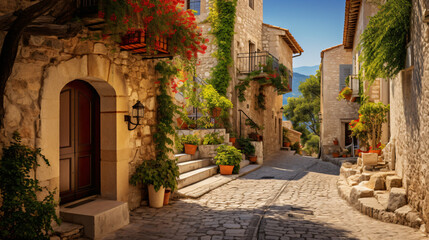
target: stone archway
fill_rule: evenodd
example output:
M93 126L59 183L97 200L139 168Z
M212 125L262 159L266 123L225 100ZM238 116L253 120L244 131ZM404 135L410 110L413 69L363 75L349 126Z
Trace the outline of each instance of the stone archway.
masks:
M128 144L130 136L127 126L123 121L124 115L128 113L128 98L125 92L125 82L119 70L116 66L111 65L110 60L100 55L86 55L81 57L77 57L46 69L41 98L41 113L40 132L38 135L38 145L43 151L46 157L50 160L51 166L42 165L38 170L38 177L41 181L45 180L54 181L51 185L59 187L59 102L60 90L68 83L75 80L81 80L90 84L97 92L100 97L100 192L102 198L127 202L128 198L128 185L129 172L128 168L129 146Z

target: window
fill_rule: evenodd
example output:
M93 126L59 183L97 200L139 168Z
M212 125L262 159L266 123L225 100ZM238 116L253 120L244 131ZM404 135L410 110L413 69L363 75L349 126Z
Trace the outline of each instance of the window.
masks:
M200 14L201 0L188 0L187 3L187 8L196 11L195 15L199 15Z
M253 9L254 9L254 0L249 0L249 7Z
M342 64L338 67L340 67L339 79L339 89L340 91L344 88L346 87L345 81L348 76L352 75L352 65L350 64Z

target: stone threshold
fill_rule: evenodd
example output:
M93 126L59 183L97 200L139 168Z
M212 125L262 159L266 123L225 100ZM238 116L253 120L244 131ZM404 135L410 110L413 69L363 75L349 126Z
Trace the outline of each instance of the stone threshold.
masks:
M178 190L174 194L173 198L198 198L211 191L238 178L256 170L262 167L262 165L251 164L241 168L239 174L229 175L222 175L218 174L216 175L194 184Z
M397 209L393 212L387 211L385 207L374 197L362 197L357 199L351 196L353 186L348 186L347 180L344 176L340 175L337 182L338 192L341 197L345 200L352 206L360 212L372 218L388 223L399 224L422 230L421 231L423 235L425 231L425 226L417 213L408 205L403 206Z
M53 227L54 232L53 236L50 237L50 240L59 240L78 239L82 239L84 231L84 227L83 225L66 222L63 221L60 225L57 225Z

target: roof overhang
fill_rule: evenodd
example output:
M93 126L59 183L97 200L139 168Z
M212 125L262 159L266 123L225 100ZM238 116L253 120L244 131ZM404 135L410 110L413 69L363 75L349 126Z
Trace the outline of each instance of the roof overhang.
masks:
M280 35L282 38L288 45L292 50L294 54L298 54L304 52L304 51L296 40L293 36L289 31L288 29L283 28L275 26L269 24L263 23L263 25L267 26L267 27L275 29L284 31L285 34L284 35Z
M324 53L333 49L343 46L343 44L340 44L335 46L322 50L321 53L321 58L324 58Z
M359 18L360 10L362 2L362 0L346 0L345 13L343 40L343 44L345 49L352 49L353 47L355 35Z

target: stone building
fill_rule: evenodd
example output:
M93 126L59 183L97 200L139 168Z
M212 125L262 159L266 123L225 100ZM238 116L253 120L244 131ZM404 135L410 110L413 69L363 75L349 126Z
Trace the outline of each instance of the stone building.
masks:
M321 112L322 116L321 127L321 142L323 154L331 154L338 151L332 140L337 139L341 147L343 148L353 143L353 141L350 135L349 125L350 121L358 118L358 114L359 104L343 100L339 101L337 98L339 93L344 87L344 82L346 77L351 74L352 56L351 51L344 50L344 45L342 44L326 49L321 52L321 65L320 69L321 73Z
M243 124L246 119L245 114L256 123L265 127L262 133L263 137L263 141L264 155L268 155L280 149L282 142L282 95L276 92L275 88L271 86L262 86L253 80L245 94L246 101L242 102L238 101L237 92L234 87L240 83L240 79L245 78L251 69L247 69L250 58L261 59L266 59L267 56L272 56L292 71L292 59L295 54L299 55L304 51L288 30L267 24L263 23L263 0L237 0L234 38L232 46L232 52L234 63L230 70L232 79L227 92L227 96L232 102L234 106L230 113L234 131L245 137L252 130ZM216 59L211 57L216 50L216 46L210 43L205 55L200 57L201 63L197 68L197 76L203 79L210 79L211 70L217 63ZM197 3L193 9L199 12L198 20L205 36L211 40L213 39L213 35L209 34L211 27L209 23L205 22L209 14L209 1L199 1L190 0L191 4ZM261 92L265 95L266 110L259 109L257 105L257 95Z
M421 213L421 217L426 224L426 231L428 230L429 218L429 174L428 170L429 164L429 127L428 123L429 119L429 67L427 60L429 57L428 49L429 29L428 22L429 2L422 0L412 0L412 12L410 34L410 39L407 49L407 65L405 69L400 72L396 78L390 81L390 102L391 106L390 117L390 127L391 131L390 144L390 154L395 165L396 174L402 178L402 183L406 190L408 202L414 209Z

